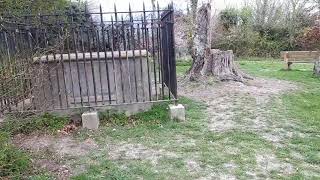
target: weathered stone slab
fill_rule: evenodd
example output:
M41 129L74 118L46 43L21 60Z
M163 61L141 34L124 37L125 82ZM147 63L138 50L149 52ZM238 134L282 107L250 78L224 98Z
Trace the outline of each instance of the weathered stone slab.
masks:
M182 122L186 120L185 111L185 107L181 104L177 104L179 105L169 105L170 115L171 120L176 120L180 122Z
M82 114L82 127L85 128L92 130L97 130L99 127L99 117L98 112L94 111L95 112L86 112Z
M146 50L141 51L143 52L138 51L134 53L132 51L128 52L123 51L119 52L107 52L107 57L105 57L104 52L95 52L91 59L87 53L70 54L70 58L66 56L62 61L58 63L59 59L54 60L54 56L50 54L48 62L41 60L40 63L35 63L35 67L40 69L40 67L45 69L42 76L45 78L38 80L36 77L33 81L35 85L40 84L42 86L36 86L32 92L33 94L35 107L37 110L58 109L67 109L71 107L90 106L102 106L110 104L130 104L134 102L144 102L150 99L149 89L152 89L153 82L151 82L153 78L151 72L147 72L153 68L148 63ZM117 55L112 58L112 53ZM57 53L56 58L61 57ZM47 73L47 67L51 71ZM76 57L77 61L73 58Z

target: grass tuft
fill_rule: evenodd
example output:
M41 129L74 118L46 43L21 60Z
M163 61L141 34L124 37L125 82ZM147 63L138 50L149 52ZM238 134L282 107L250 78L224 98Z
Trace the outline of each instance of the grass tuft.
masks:
M22 151L18 149L11 144L10 143L9 139L10 135L8 133L4 132L0 132L0 180L2 178L1 177L11 179L19 179L30 167L31 160L30 159L28 155Z
M151 110L145 112L141 112L135 115L127 116L123 113L118 113L110 111L102 112L100 113L100 117L102 124L109 126L128 126L149 125L158 125L167 122L169 118L168 115L168 103L162 103L160 104L154 105L151 109Z
M58 130L62 129L63 127L69 123L69 119L65 117L61 117L46 113L45 115L39 116L22 119L13 118L13 117L9 118L5 121L0 129L11 134L12 135L21 134L29 134L36 131L40 131L45 133L49 132L50 133L54 133Z
M72 177L72 179L77 180L97 179L104 179L108 180L121 179L130 179L130 176L125 171L121 170L112 163L111 161L107 160L102 162L98 165L94 165L90 166L87 172L76 176Z
M31 159L28 154L19 149L12 145L10 141L10 137L19 134L29 134L33 132L38 131L44 133L54 133L63 128L69 122L68 118L55 116L51 114L45 114L41 116L30 117L23 119L19 119L14 117L10 117L1 125L0 130L0 177L11 179L18 179L25 178L26 174L32 173L31 163Z

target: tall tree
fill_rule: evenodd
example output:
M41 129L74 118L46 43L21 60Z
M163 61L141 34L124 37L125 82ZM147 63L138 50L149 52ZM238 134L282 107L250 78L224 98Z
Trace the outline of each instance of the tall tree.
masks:
M194 36L194 43L192 58L193 56L193 64L189 72L188 77L191 81L200 79L202 77L213 76L222 81L231 80L243 82L245 78L250 78L239 70L237 66L234 62L234 56L232 51L222 51L214 49L211 49L211 36L210 38L211 30L211 7L210 3L201 5L197 15L196 28Z
M318 29L318 32L320 32L320 0L314 0L315 5L316 3L317 11L318 11L317 14L317 20L316 24L317 23L316 25ZM314 75L318 76L319 78L320 76L320 57L319 60L315 62L314 67Z
M195 26L197 14L198 2L198 0L190 0L191 10L192 11L188 11L189 21L188 36L188 48L189 54L193 54L194 39Z
M311 0L290 0L285 3L285 5L284 10L288 10L283 12L287 13L285 15L286 19L285 20L285 25L287 28L289 32L289 40L291 47L294 47L295 41L295 39L299 34L304 27L306 27L310 26L313 22L309 21L311 20L310 16L311 16L310 12L314 10L314 7L309 7L306 5L312 2Z
M281 1L273 0L256 0L255 3L253 10L254 8L254 24L256 28L256 29L261 30L268 29L266 28L274 27L280 25L282 25L282 20L281 18L283 17L281 13L282 13L282 5Z
M156 9L156 0L151 0L152 8L153 11L157 10Z
M156 4L155 0L151 0L152 10L153 11L152 14L152 19L156 19Z

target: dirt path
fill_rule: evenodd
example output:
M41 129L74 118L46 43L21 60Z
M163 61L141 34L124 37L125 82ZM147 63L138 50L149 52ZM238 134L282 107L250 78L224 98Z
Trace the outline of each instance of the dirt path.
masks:
M207 111L208 121L207 125L209 130L215 133L225 133L237 131L246 132L252 132L258 135L277 147L282 147L285 139L291 138L293 134L288 127L295 126L289 119L285 122L278 119L279 118L286 119L285 115L281 113L281 101L280 97L282 94L294 91L298 89L297 85L287 81L257 78L250 81L245 84L236 82L226 82L214 84L192 83L180 83L178 92L183 96L196 100L204 102L207 106ZM266 175L271 173L273 170L277 170L284 174L289 175L295 172L294 167L290 164L279 160L273 152L267 151L263 152L256 152L256 156L257 168L252 172L246 172L253 178L257 176L257 173ZM223 174L218 176L215 175L204 178L217 178L229 177L230 174Z
M70 159L79 159L80 157L89 155L93 151L99 147L92 138L81 142L74 139L70 136L66 135L55 136L49 135L41 135L37 134L25 135L19 134L21 135L16 135L13 139L13 143L20 148L28 151L35 155L34 161L34 165L42 169L45 169L50 172L54 174L57 179L62 180L69 179L73 175L75 175L75 170L70 167L66 162Z
M296 85L287 81L257 78L250 81L245 84L237 82L227 82L211 85L199 83L185 83L180 85L178 91L182 97L183 96L206 103L208 105L207 109L207 113L209 117L208 127L211 131L222 132L233 130L256 130L260 131L272 129L276 124L270 120L271 116L270 107L272 104L271 100L276 101L281 94L299 89Z

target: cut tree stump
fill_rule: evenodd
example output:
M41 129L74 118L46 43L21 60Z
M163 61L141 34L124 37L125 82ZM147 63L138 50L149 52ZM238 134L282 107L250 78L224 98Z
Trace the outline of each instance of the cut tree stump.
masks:
M315 62L314 67L314 75L318 76L319 78L320 76L320 60L319 60Z
M199 79L204 79L201 77L212 76L221 81L235 81L244 82L245 79L253 79L247 75L240 70L236 64L234 55L232 51L223 51L216 49L211 49L210 25L211 23L211 7L210 3L201 5L197 14L196 33L195 31L193 52L192 54L193 62L192 66L189 71L187 76L190 81L195 81Z
M235 62L235 55L234 57L233 51L229 50L230 51L223 51L215 49L210 50L210 55L208 59L206 59L202 68L201 73L202 76L213 76L217 78L218 80L223 81L233 81L244 82L245 79L254 79L249 76L241 71L238 66Z

